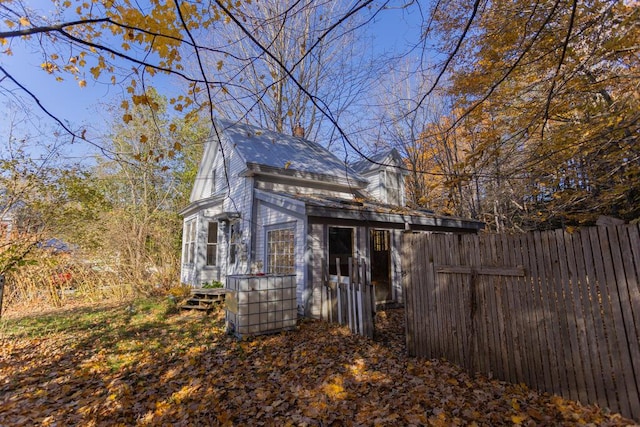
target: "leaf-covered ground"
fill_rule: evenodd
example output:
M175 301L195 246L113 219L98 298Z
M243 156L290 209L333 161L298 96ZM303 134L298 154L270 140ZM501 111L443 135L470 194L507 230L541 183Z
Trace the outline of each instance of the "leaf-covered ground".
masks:
M10 319L0 322L0 426L61 425L186 425L318 425L549 425L626 425L632 422L594 407L531 391L525 387L468 375L455 366L442 361L421 361L404 356L401 326L402 312L394 311L379 314L377 325L380 331L376 342L352 335L345 329L314 321L302 321L297 331L240 341L225 335L222 312L206 316L199 314L167 314L165 302L143 301L131 306L76 309L70 312Z

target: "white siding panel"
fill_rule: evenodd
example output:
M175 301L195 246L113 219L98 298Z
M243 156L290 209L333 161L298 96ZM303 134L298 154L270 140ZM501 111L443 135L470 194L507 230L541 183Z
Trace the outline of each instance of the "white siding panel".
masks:
M367 190L371 196L381 202L396 205L405 206L404 175L400 172L391 168L374 169L374 173L370 173L364 176L368 181Z
M383 183L381 180L380 173L379 169L375 169L374 171L363 175L366 179L368 183L366 190L370 195L372 197L379 201L383 202L386 201L382 198L386 195L383 192Z
M326 263L326 240L326 226L319 224L310 224L310 229L308 247L308 253L306 258L309 265L310 276L308 279L308 286L312 291L311 297L305 314L311 317L320 318L321 312L322 297L324 274L323 270Z
M399 303L403 303L404 302L402 290L402 279L401 258L402 230L391 230L391 271L392 293L394 300Z
M244 162L235 149L227 144L223 144L224 152L219 149L214 165L216 172L216 194L221 194L226 196L218 213L231 212L240 214L240 229L241 235L237 263L227 266L228 255L227 253L226 236L221 240L223 244L220 252L222 260L221 267L221 277L225 278L227 274L249 274L251 261L250 256L251 250L249 246L251 241L252 219L252 213L253 179L248 177L241 177L237 175L246 168Z
M308 195L320 195L338 197L348 199L353 199L354 195L353 192L341 191L344 187L340 187L337 189L333 189L321 188L319 185L313 186L314 182L309 182L309 186L297 184L289 184L277 183L263 180L259 180L255 186L259 189L274 192L295 194Z
M304 220L295 214L267 203L260 201L257 205L255 247L255 262L262 262L263 269L266 269L266 233L268 229L281 225L286 226L294 225L295 229L295 255L296 263L295 267L297 284L296 289L297 300L299 306L304 306L305 288L304 290L305 264L304 260L305 254L306 242L304 230Z

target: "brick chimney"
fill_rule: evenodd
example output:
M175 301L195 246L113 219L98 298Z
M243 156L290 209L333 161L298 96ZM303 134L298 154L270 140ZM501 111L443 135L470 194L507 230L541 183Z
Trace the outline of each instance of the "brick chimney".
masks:
M304 138L305 134L305 129L299 124L301 123L296 123L293 128L293 136L301 138Z

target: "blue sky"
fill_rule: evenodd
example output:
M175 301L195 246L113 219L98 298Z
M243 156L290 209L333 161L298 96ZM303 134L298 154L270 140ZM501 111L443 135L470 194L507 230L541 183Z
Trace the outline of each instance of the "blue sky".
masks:
M66 80L58 83L53 76L48 74L41 69L42 53L29 51L29 45L21 40L11 40L12 56L0 54L0 64L23 85L38 97L43 106L51 113L74 129L86 128L88 137L97 137L107 131L112 118L109 106L117 106L125 96L121 87L104 82L95 82L90 75L86 77L87 87L81 88L72 76L63 76ZM371 34L374 38L372 46L374 53L388 52L406 48L410 40L417 38L419 16L408 15L406 11L397 9L379 14L370 26ZM6 111L12 111L7 105L19 99L27 112L17 114L28 120L20 131L34 135L44 132L45 135L55 128L55 122L44 114L30 97L11 84L2 83L3 88L12 88L12 94L3 91L0 95L0 106ZM174 92L180 84L172 78L163 78L159 81L154 80L152 83L161 93ZM4 143L7 139L12 114L2 114L0 118L0 137ZM76 144L68 155L81 157L91 152L91 148L84 144ZM43 2L37 0L34 4ZM89 74L88 68L85 72Z

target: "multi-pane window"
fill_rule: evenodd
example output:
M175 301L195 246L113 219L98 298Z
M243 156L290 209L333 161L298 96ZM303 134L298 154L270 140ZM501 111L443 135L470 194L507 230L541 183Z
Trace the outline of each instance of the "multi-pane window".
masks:
M215 266L217 263L217 256L218 234L218 222L208 222L207 246L206 265L209 266Z
M372 250L377 252L384 251L388 251L390 246L389 242L390 236L388 230L372 230L371 235Z
M193 264L195 260L196 229L196 220L191 220L186 222L185 227L183 255L183 259L186 264Z
M294 228L284 228L267 231L267 273L272 274L291 274L295 272L295 237Z
M237 256L238 249L238 245L240 242L241 236L240 227L240 223L237 221L232 221L229 226L229 264L231 265L235 264Z

